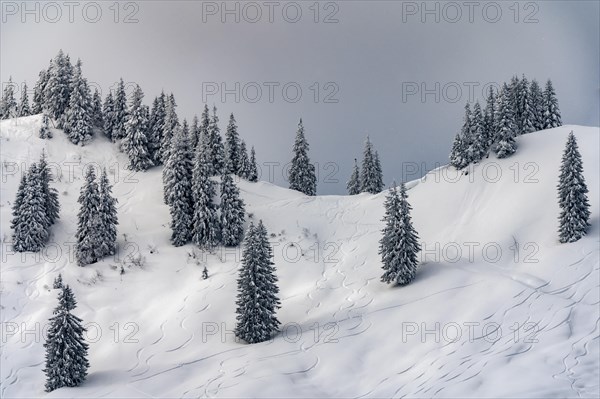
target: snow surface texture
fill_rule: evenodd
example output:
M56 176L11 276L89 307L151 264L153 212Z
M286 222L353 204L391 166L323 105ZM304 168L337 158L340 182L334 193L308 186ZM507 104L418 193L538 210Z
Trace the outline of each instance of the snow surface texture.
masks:
M271 235L283 304L278 314L285 333L266 343L249 345L234 340L236 280L241 251L221 251L205 257L192 245L176 248L170 244L169 211L163 201L160 169L133 174L125 169L128 160L107 140L99 136L85 148L70 144L63 133L55 130L53 140L38 139L40 115L1 122L2 191L1 196L2 275L1 397L316 397L543 397L599 397L599 128L567 126L518 137L518 153L504 161L491 156L459 178L452 167L443 167L408 185L413 219L425 252L414 283L403 288L380 283L382 271L378 251L385 193L373 195L310 197L263 182L238 182L251 220L263 219ZM50 289L58 272L73 289L79 304L74 313L88 323L91 367L87 381L79 387L44 393L42 330L56 305L57 290ZM63 172L56 184L61 202L61 216L54 228L52 242L42 258L10 253L10 213L22 169L38 159L45 148L55 175L57 164ZM76 228L77 199L85 165L92 161L116 170L110 176L119 205L119 256L82 268L76 266L71 248ZM573 245L557 243L558 208L556 190L561 156L569 131L574 130L582 154L592 213L589 235ZM146 259L142 267L133 265L129 256L139 252ZM211 277L202 280L204 265ZM498 248L502 251L500 259L494 262Z

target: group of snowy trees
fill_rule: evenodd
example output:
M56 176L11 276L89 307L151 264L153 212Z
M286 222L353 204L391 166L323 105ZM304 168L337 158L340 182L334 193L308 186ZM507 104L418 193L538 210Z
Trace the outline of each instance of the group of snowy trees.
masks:
M12 77L9 77L9 81L4 88L2 96L0 99L0 119L5 119L28 116L32 114L27 91L28 89L26 83L22 86L22 92L20 101L18 104L15 98L15 85L12 81Z
M363 154L362 167L359 169L358 163L356 159L354 164L353 171L347 185L348 195L355 195L363 192L367 192L372 194L376 194L380 192L384 189L383 174L378 152L374 149L369 137L367 137Z
M494 150L499 158L504 158L513 154L517 149L515 138L520 135L546 129L558 127L562 125L558 102L551 80L547 81L545 88L543 92L535 79L530 84L525 76L521 79L515 76L511 80L510 84L504 83L497 94L491 86L484 110L477 101L472 109L468 102L465 107L464 122L460 132L455 137L450 155L450 164L459 169L463 169L472 163L476 163L488 156L490 151Z
M165 152L166 160L163 171L164 195L165 202L170 208L172 233L171 240L176 247L191 241L202 248L211 248L219 244L227 246L237 246L243 238L243 225L245 218L244 203L232 175L253 181L257 180L257 169L254 148L252 148L250 157L247 156L244 142L240 140L234 116L231 113L224 146L221 139L215 107L211 118L208 112L209 107L205 106L200 126L194 123L191 130L186 123L176 127L169 149ZM215 204L216 184L212 178L221 175L219 204Z
M59 289L58 304L49 320L49 328L44 346L46 350L44 372L46 376L45 391L50 392L62 387L75 387L79 385L85 380L89 366L87 358L88 345L84 339L85 328L81 319L71 313L76 307L77 303L71 288L67 285L63 285L61 276L59 275L60 280L55 280L54 288Z
M13 206L11 226L13 230L13 248L19 252L31 251L36 252L42 249L50 239L50 228L58 218L60 206L56 189L50 187L52 176L47 163L45 153L42 153L40 161L31 165L27 172L22 175Z
M117 227L118 223L116 205L117 201L112 195L112 187L109 182L105 168L103 170L98 183L93 167L89 166L86 172L85 181L78 199L80 210L78 214L78 224L76 234L76 257L78 264L82 266L96 262L106 256L114 255L116 251Z

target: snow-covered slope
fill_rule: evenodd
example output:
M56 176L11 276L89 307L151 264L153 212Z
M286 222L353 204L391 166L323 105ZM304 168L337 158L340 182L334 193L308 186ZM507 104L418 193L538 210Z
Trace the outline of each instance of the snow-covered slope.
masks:
M510 396L599 397L599 366L599 128L567 126L519 137L519 152L505 161L490 157L459 178L453 168L441 168L408 185L415 226L425 247L416 281L400 289L380 283L381 268L377 252L385 193L374 195L309 197L266 183L238 182L252 220L263 219L272 236L282 301L279 317L284 332L268 343L248 345L234 341L236 278L240 251L218 249L207 256L190 245L176 249L169 244L168 210L162 201L161 170L131 174L115 145L100 137L87 147L72 146L58 130L52 140L37 139L39 116L1 122L2 188L1 194L2 276L1 397L196 397L200 396L345 397L491 397ZM80 306L74 312L88 324L91 370L85 385L44 394L42 330L55 305L57 292L49 288L59 271L74 290ZM62 206L60 221L53 227L53 242L42 257L10 253L10 209L22 169L38 158L43 148L62 173L57 186ZM113 168L114 191L119 201L119 256L81 269L72 260L78 196L85 165L91 162ZM574 244L559 244L556 237L558 209L555 189L564 142L572 129L579 140L592 208L592 226L587 237ZM142 267L131 265L129 255L139 253L146 259ZM205 263L211 278L201 279Z

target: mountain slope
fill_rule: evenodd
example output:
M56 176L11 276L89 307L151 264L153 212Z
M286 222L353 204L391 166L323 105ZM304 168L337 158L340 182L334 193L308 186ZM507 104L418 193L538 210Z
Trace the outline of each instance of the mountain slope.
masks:
M590 397L599 396L599 211L598 206L599 128L567 126L519 137L517 154L501 161L492 156L463 175L457 175L453 168L443 167L408 185L414 223L423 244L422 263L413 284L398 289L379 282L382 271L377 253L385 193L374 195L309 197L266 183L238 182L251 220L263 219L272 237L282 300L279 316L284 331L271 342L254 345L236 343L233 336L237 269L241 251L217 249L214 254L203 254L191 245L177 249L169 244L169 210L162 202L161 170L133 174L125 169L126 159L113 144L100 137L87 147L75 147L57 130L52 140L38 140L39 115L0 123L3 180L1 190L2 296L1 396L6 397L187 397L210 396L360 397L405 396L473 397L526 396ZM91 370L85 385L44 394L42 330L55 305L57 292L50 289L58 272L73 288L80 306L74 312L88 324ZM22 170L38 159L45 148L55 172L62 171L57 186L62 207L60 220L53 228L53 242L41 256L13 254L10 247L10 210ZM77 200L85 166L91 162L111 168L119 214L119 255L82 269L75 265L72 248L76 226ZM556 187L563 146L571 129L579 140L592 209L592 226L587 237L574 244L558 244ZM131 264L130 254L145 257L142 268ZM206 264L210 279L200 277Z

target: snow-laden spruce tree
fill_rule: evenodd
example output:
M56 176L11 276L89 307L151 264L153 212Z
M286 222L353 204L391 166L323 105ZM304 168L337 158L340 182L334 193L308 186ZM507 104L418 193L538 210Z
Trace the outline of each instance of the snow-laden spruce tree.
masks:
M160 96L156 97L153 102L149 120L148 149L155 165L159 165L162 164L161 151L161 146L163 135L163 128L166 114L165 105L165 96L164 92L161 92Z
M102 108L102 102L100 94L97 89L95 89L92 98L92 119L94 128L98 129L103 130L104 126L104 120Z
M18 106L14 94L14 84L12 81L12 77L9 77L9 81L6 85L3 92L2 98L0 102L0 119L6 119L18 117Z
M486 102L486 106L484 114L484 128L485 146L487 149L486 157L489 153L489 150L494 142L495 134L495 115L496 97L495 92L493 86L490 86L487 97Z
M25 195L25 190L26 190L28 174L26 173L22 173L19 185L17 191L15 199L12 206L12 210L11 229L16 232L17 227L19 226L20 220L20 216L21 208L23 205L23 199Z
M220 228L220 223L217 208L213 201L216 194L215 184L210 178L210 168L204 151L197 151L196 154L192 176L192 188L194 208L193 211L193 222L192 239L195 244L204 249L210 249L219 244Z
M100 233L102 226L102 222L100 210L100 198L98 185L93 166L90 165L87 169L85 179L86 181L82 187L78 201L80 208L78 215L78 224L75 237L76 241L75 255L79 266L83 266L96 262L103 257L101 249L101 237Z
M78 60L71 83L70 92L70 99L68 108L65 115L65 120L63 124L64 131L69 139L73 144L85 145L91 140L93 132L92 129L93 124L92 111L91 96L87 80L82 76L81 61Z
M239 175L240 165L240 138L237 129L236 121L233 113L231 113L225 136L225 173Z
M545 89L543 93L543 107L544 129L548 129L562 126L561 116L559 110L558 101L551 80L549 79L546 84Z
M196 149L196 148L200 142L201 138L201 129L199 123L199 119L197 115L194 115L190 128L190 145L192 149Z
M531 83L530 88L531 111L533 115L532 121L533 125L534 131L539 131L544 129L544 99L542 91L537 81L538 80L533 79Z
M116 205L118 201L112 194L112 187L108 178L106 168L103 168L99 185L99 204L100 226L99 234L100 244L100 251L101 256L115 255L116 251L117 229L118 221Z
M354 162L353 171L351 175L350 179L347 183L347 190L349 195L355 195L360 193L361 192L360 187L360 171L358 165L357 159L355 157Z
M309 145L305 137L302 119L300 119L296 136L293 148L293 155L294 153L289 171L289 188L295 190L299 191L309 196L316 196L316 181L315 166L311 164L308 155Z
M73 69L69 59L60 49L58 53L54 58L48 70L48 79L44 89L44 105L42 108L48 111L49 115L58 122L58 127L62 129L62 119L70 103L70 96L72 76Z
M361 168L361 192L367 192L374 194L381 192L383 188L383 178L381 172L380 166L378 166L378 158L368 135L367 137L363 154L363 158Z
M57 277L54 279L53 284L53 289L61 289L62 291L63 286L63 282L62 275L60 272Z
M148 138L149 134L149 124L147 112L142 102L144 95L139 85L137 85L131 98L129 109L128 119L125 125L126 133L122 145L123 150L129 159L128 168L135 171L141 171L146 170L154 165L149 146L149 142Z
M85 341L84 336L85 329L82 320L71 313L76 304L74 296L68 285L61 288L59 295L59 303L52 316L49 320L50 325L44 346L46 350L44 372L46 376L45 391L49 392L62 387L76 387L85 381L89 367L88 354L88 345Z
M249 177L251 166L251 162L249 158L245 141L241 139L240 143L239 156L240 154L239 161L239 166L237 174L240 177L244 179L249 179Z
M112 134L115 122L114 98L111 92L109 92L106 97L104 101L103 108L103 129L104 135L112 141L113 141Z
M223 174L221 178L220 213L221 239L222 246L235 246L239 245L243 238L243 227L245 219L245 210L244 201L241 199L239 190L235 184L231 174Z
M467 149L467 158L471 160L471 162L479 162L486 156L488 151L486 135L484 129L484 119L480 105L477 101L474 106L471 121L471 141L469 146Z
M499 104L496 117L496 137L497 141L495 149L498 158L504 158L510 156L516 151L517 147L515 140L515 129L513 107L509 97L511 93L505 83L499 95Z
M167 163L172 145L172 139L180 125L176 109L177 105L173 93L165 97L165 114L163 122L160 152L161 161L164 165Z
M280 323L276 316L276 312L280 305L280 301L278 297L279 290L274 265L272 261L272 250L268 240L267 231L261 220L256 227L251 223L245 238L242 259L242 263L238 279L237 310L237 321L235 332L237 337L251 344L267 341L278 331Z
M219 119L217 115L217 110L216 106L213 106L213 111L208 129L207 152L210 170L211 176L216 176L221 174L225 166L225 152L219 126L218 125Z
M45 114L43 114L38 135L39 135L39 138L45 139L49 139L53 137L52 133L49 127L49 117Z
M251 148L249 161L246 176L247 180L251 182L257 182L258 180L258 168L257 164L255 150L253 145Z
M18 115L19 117L23 117L31 115L31 111L29 103L28 92L27 84L25 82L22 89L22 93L20 101L18 108Z
M504 99L511 108L513 117L514 118L513 123L515 134L515 136L520 134L521 130L521 126L520 125L522 112L521 105L521 89L520 91L521 82L517 75L514 75L511 79L506 91Z
M167 203L170 208L171 221L170 226L172 230L171 241L174 246L182 246L189 242L192 236L192 222L194 213L192 195L192 169L193 165L192 152L189 143L189 138L180 125L176 130L171 142L172 143L167 162L164 167L163 172L165 194L167 197Z
M60 206L58 198L58 193L56 189L50 186L50 184L53 180L53 178L47 162L45 152L42 153L37 169L41 183L42 193L45 203L46 215L50 224L54 224L59 217Z
M455 168L460 170L465 167L466 163L466 158L463 156L466 152L462 141L461 134L457 133L455 136L449 156L450 165L454 166Z
M590 207L587 195L588 191L583 172L582 160L575 137L572 131L569 135L563 155L561 165L558 189L559 205L561 210L559 218L559 239L561 243L565 243L574 242L585 236L587 229L590 225L589 221L590 217Z
M48 218L46 208L46 200L43 189L43 183L38 169L38 165L34 163L28 170L26 181L22 193L17 193L17 197L14 203L19 203L19 207L15 208L11 225L14 226L13 239L13 247L15 251L20 252L30 251L36 252L43 248L47 242L49 237L49 228L51 224Z
M530 133L535 131L534 125L536 116L533 102L531 96L531 90L530 85L526 77L524 75L520 82L520 99L521 103L520 108L521 111L519 127L520 125L520 134L525 134Z
M418 264L418 259L417 255L421 248L418 242L418 235L412 224L410 213L411 207L407 199L406 186L401 184L399 194L394 184L385 200L385 215L383 220L386 224L382 232L383 235L380 241L379 253L381 253L384 272L381 278L381 282L403 285L409 284L415 277Z
M125 90L125 85L123 80L121 77L117 88L113 97L113 108L112 131L110 136L113 142L123 139L126 133L125 124L128 118L127 97Z
M44 96L45 88L49 78L48 70L44 69L39 72L38 79L34 87L34 91L32 101L32 114L39 114L44 112L45 98Z

